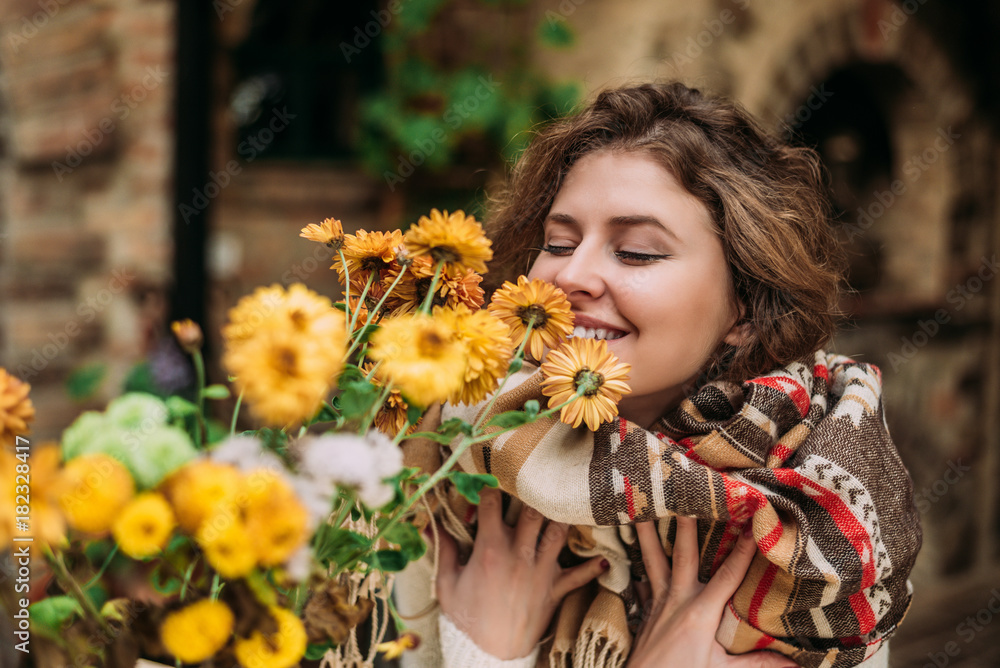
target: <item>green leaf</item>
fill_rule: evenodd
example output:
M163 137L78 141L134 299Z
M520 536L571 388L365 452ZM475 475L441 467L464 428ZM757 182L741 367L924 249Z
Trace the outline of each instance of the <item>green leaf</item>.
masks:
M324 402L317 415L315 418L314 422L336 422L340 417L339 412L333 408L333 406L325 402Z
M370 543L368 539L360 534L346 529L329 525L322 525L318 531L314 543L314 550L317 560L326 565L333 563L339 564L343 563L351 556L360 550L368 549Z
M424 409L419 406L413 405L407 405L407 419L410 425L416 425L423 415Z
M522 357L516 357L512 359L508 368L508 373L512 374L520 371L524 362Z
M413 561L419 559L426 552L427 546L420 533L413 525L405 522L400 522L394 526L386 533L382 535L388 542L399 546L400 550L408 560Z
M207 399L220 400L229 398L230 394L229 388L220 384L214 384L205 388L202 392L202 396Z
M83 616L84 612L78 602L70 596L54 596L42 599L30 605L28 609L32 623L44 628L58 633L64 623L76 615Z
M476 504L480 504L480 492L483 487L499 488L499 483L495 476L488 474L471 474L460 471L452 471L447 476L455 486L457 491L471 503Z
M106 365L99 363L94 363L79 367L72 372L66 382L66 389L70 398L77 401L86 400L96 393L105 377L107 369Z
M308 644L304 657L306 660L313 661L321 660L325 655L328 650L333 648L334 646L331 642L327 641L321 644Z
M568 23L562 16L550 11L545 18L540 22L538 30L538 36L541 43L545 46L556 48L567 48L571 46L575 43L575 36Z
M391 550L379 550L366 556L364 561L373 567L388 572L397 572L403 570L409 562L407 558L401 551Z
M164 574L161 568L157 567L150 573L150 582L156 592L170 596L179 592L182 586L182 582L178 577L168 576L164 579Z
M362 418L371 411L380 394L379 388L368 381L350 382L347 386L343 386L343 391L340 397L340 406L343 417L348 420Z
M171 418L182 418L187 416L196 414L198 409L195 404L179 396L171 396L166 399L166 404Z
M488 427L494 426L503 429L518 427L531 422L535 418L523 411L515 410L501 413L495 416L488 421L486 425Z
M371 336L381 328L380 325L372 323L362 327L355 335L359 343L359 345L368 342Z
M255 597L258 601L266 606L274 606L278 604L277 594L273 587L269 583L265 574L258 569L254 569L245 579L250 590L254 593Z
M438 428L437 432L452 439L459 434L463 434L471 436L473 432L473 428L471 424L461 418L453 417L441 423Z

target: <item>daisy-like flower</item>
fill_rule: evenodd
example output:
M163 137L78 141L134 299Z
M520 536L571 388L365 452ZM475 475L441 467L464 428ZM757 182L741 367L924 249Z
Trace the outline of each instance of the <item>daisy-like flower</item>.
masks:
M546 347L554 349L573 332L573 316L570 304L564 292L550 283L539 279L529 280L524 276L519 276L516 285L508 281L494 294L488 310L507 324L515 345L521 345L529 324L532 327L526 347L530 355L537 360L541 360Z
M161 641L169 653L185 664L198 664L212 657L226 645L232 633L235 619L233 612L225 603L204 599L166 615L160 629Z
M355 276L362 277L361 283L363 287L366 278L370 272L378 272L379 276L393 265L403 244L403 233L397 229L388 232L359 230L356 234L348 234L344 236L343 253L347 268L353 281ZM339 261L332 268L336 268L343 283L344 268Z
M244 522L237 515L217 513L213 519L203 523L195 538L202 549L209 564L222 576L229 579L236 579L248 575L256 565L257 558L253 540Z
M472 216L467 216L462 210L450 214L433 208L429 216L421 216L417 223L409 228L404 236L407 251L414 257L429 255L435 268L439 262L444 262L446 270L456 273L463 273L466 268L484 274L487 270L486 263L493 258L491 243L486 237L481 226Z
M31 401L28 397L30 390L30 385L9 374L6 369L0 368L0 443L14 442L15 436L28 433L28 424L35 418L35 410Z
M292 611L272 605L268 610L277 623L278 631L266 636L261 630L256 630L247 638L237 638L234 644L234 652L240 665L246 668L290 668L298 664L305 652L307 644L307 635L302 622Z
M408 405L398 389L393 388L374 418L374 427L390 438L395 437L407 422ZM374 384L382 387L383 383L377 372L371 379ZM367 377L374 365L369 363L360 368ZM410 425L407 429L407 434L411 433L416 430L416 425Z
M425 255L414 258L411 266L387 299L387 306L393 317L417 311L425 300L435 273L435 266L430 256ZM432 306L445 306L454 307L461 305L474 309L481 307L484 302L484 292L480 285L483 277L471 269L465 269L458 272L444 268L441 273L436 284L435 295L432 299ZM400 273L400 269L391 269L383 280L385 286L391 285Z
M407 650L418 648L420 644L420 637L415 633L411 631L403 632L396 640L381 643L376 647L376 651L384 654L385 660L392 660L397 658L403 654Z
M265 566L273 566L283 563L308 539L309 513L297 497L291 486L278 474L265 469L249 473L246 477L242 494L246 501L244 512L247 530L253 536L258 562Z
M137 496L124 507L112 524L112 535L124 553L133 558L140 559L154 555L161 551L170 537L176 524L176 520L170 505L162 495L156 492L146 492Z
M466 367L463 384L449 396L448 401L453 404L464 403L471 405L480 402L497 389L500 380L506 374L513 351L506 324L491 313L481 310L472 310L463 306L452 309L435 309L435 316L443 319L455 333L457 340L465 346Z
M466 364L464 346L455 338L454 331L440 319L417 314L388 319L377 332L372 335L369 356L372 360L382 362L379 373L401 391L407 401L419 406L426 406L439 401L443 401L460 387L464 378Z
M324 244L336 252L341 248L345 240L345 236L341 222L337 219L333 218L326 218L321 224L310 224L302 229L299 236L314 241Z
M287 291L278 285L258 289L253 295L243 298L230 312L230 322L222 329L226 344L222 363L236 378L235 384L238 391L242 392L253 413L269 425L283 426L303 420L313 415L339 375L346 350L345 314L332 307L331 301L296 283Z
M95 453L80 456L68 462L63 470L59 503L70 527L95 535L106 534L121 511L135 494L135 484L126 467L115 458L103 453Z
M230 505L236 496L241 484L241 475L233 466L222 464L206 459L200 459L186 465L169 477L164 484L164 492L171 503L179 525L185 532L194 535L206 518L211 518L218 508L224 505Z
M626 381L631 368L629 364L620 362L614 354L608 351L606 340L578 338L571 338L559 348L549 352L541 368L544 379L541 383L543 394L550 397L548 407L555 407L574 397L581 388L584 394L561 409L560 420L577 428L583 421L591 431L596 431L600 424L614 418L618 413L617 402L631 390Z

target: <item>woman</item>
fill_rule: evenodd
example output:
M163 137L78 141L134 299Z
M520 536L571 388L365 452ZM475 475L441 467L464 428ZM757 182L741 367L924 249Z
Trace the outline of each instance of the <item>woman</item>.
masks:
M584 112L545 127L520 160L490 222L497 262L553 283L567 294L575 316L575 336L606 339L610 350L631 366L631 393L618 404L621 417L592 433L559 425L536 427L462 457L462 468L495 474L512 501L506 512L513 529L502 523L500 495L484 495L475 543L464 529L462 502L445 503L449 530L472 555L462 566L451 538L443 538L437 587L444 665L489 665L506 658L532 665L546 631L541 664L592 666L645 665L790 665L779 654L730 657L723 651L775 650L803 665L848 666L886 658L879 649L905 613L909 600L906 579L921 542L909 479L884 428L878 369L821 351L834 330L842 263L838 246L831 233L818 160L810 150L788 147L766 133L739 107L676 83L605 91ZM494 410L518 407L537 389L537 375L527 367ZM417 567L400 579L400 610L415 614L428 610L413 595L422 579ZM407 455L414 464L434 467L436 451L413 443ZM412 665L440 665L432 622L426 651ZM563 570L555 559L566 538L578 565ZM673 554L673 581L662 548ZM478 406L457 413L475 417ZM691 642L671 642L679 632Z

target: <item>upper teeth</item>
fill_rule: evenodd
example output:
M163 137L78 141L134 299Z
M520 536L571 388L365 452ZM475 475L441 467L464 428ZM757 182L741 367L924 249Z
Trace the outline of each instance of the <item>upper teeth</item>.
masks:
M593 338L605 340L613 340L623 337L626 333L613 330L610 331L602 328L586 328L582 326L576 326L573 331L572 336L578 338Z

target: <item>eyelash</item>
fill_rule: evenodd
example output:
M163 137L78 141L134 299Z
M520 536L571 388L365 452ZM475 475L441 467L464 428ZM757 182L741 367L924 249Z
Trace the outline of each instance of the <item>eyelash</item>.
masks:
M651 264L657 261L670 257L670 254L657 255L659 254L650 254L627 251L616 251L615 254L620 260L625 260L642 264ZM546 245L539 249L540 251L561 257L570 255L574 247Z

